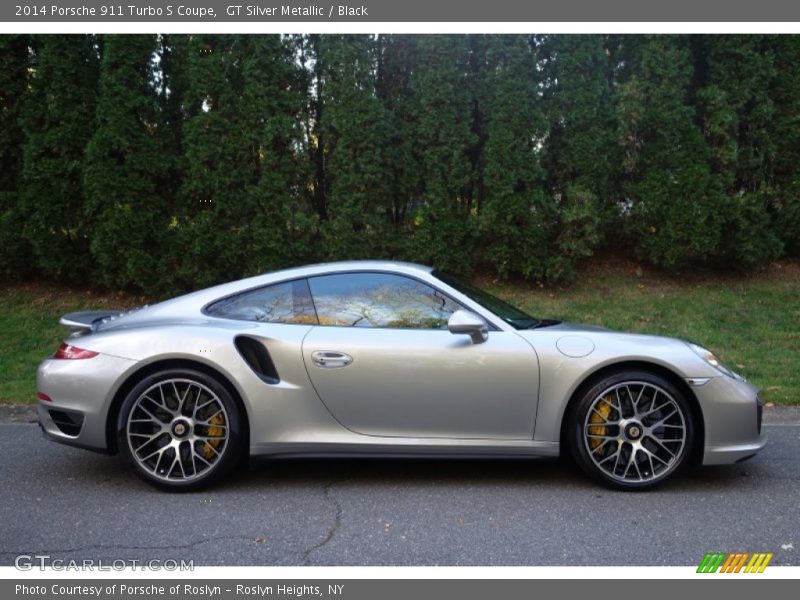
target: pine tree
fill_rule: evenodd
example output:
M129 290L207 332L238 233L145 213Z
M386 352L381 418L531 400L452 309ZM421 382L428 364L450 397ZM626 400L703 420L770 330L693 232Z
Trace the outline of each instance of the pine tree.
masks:
M727 35L723 36L704 36L695 40L701 52L702 86L697 95L702 108L705 134L712 151L713 169L721 178L728 201L724 211L726 233L719 249L732 264L754 266L766 263L781 253L782 245L773 228L768 208L772 194L770 187L772 167L775 155L774 106L769 94L775 72L772 42L768 36L754 35Z
M419 40L418 36L393 34L378 36L378 63L376 79L376 92L388 122L388 130L390 138L382 150L386 161L386 169L389 179L387 203L390 208L390 218L397 246L396 252L402 256L407 252L408 228L406 217L410 204L419 196L422 185L419 166L415 152L416 141L413 134L414 122L415 96L410 82L418 59Z
M616 128L612 94L612 65L605 35L551 35L542 40L541 59L544 76L544 106L549 123L549 132L545 145L543 161L548 173L548 186L558 196L568 197L576 193L595 198L604 224L610 226L616 215L619 192L616 186L620 161L616 137Z
M247 205L253 207L252 234L252 247L248 249L247 272L255 273L300 264L317 259L312 239L317 227L317 219L305 194L309 170L302 153L303 133L301 120L306 98L306 79L294 61L294 40L265 35L247 37L243 67L242 117L247 123L255 170L253 182L246 189Z
M24 232L33 249L39 269L48 277L71 280L86 276L90 263L88 233L83 218L84 196L82 184L82 172L85 148L92 132L97 88L98 56L93 35L48 35L37 39L37 48L30 93L26 102L22 122L26 137L20 199L25 221Z
M468 273L474 263L473 249L475 241L475 204L474 173L470 159L479 141L473 130L473 115L474 101L471 84L471 77L469 39L464 36L431 35L420 38L418 63L410 81L415 98L413 138L416 144L417 162L420 166L420 175L424 185L420 196L414 201L412 255L415 259L453 272Z
M185 167L184 163L182 134L183 130L185 77L187 50L189 35L166 34L158 37L156 53L158 62L155 82L157 95L160 135L165 145L163 192L173 209L177 206L177 199Z
M385 152L390 140L390 121L375 91L376 67L376 44L374 38L365 36L326 36L322 41L317 59L323 71L324 82L319 91L325 109L320 125L324 138L324 150L326 158L327 219L323 224L324 245L328 257L341 259L386 257L391 255L392 231L390 227L392 209L388 160Z
M0 246L3 250L0 256L0 279L18 279L30 273L35 266L30 259L31 247L23 235L24 219L20 204L19 189L22 172L22 160L24 136L20 121L28 85L29 54L30 38L26 35L8 35L0 37Z
M541 278L547 273L556 215L549 195L544 191L544 172L540 164L539 147L547 129L537 90L537 77L534 54L526 36L489 36L481 44L482 56L473 56L473 64L483 63L478 71L482 76L478 86L482 91L478 105L480 128L473 128L479 137L485 138L480 159L480 246L485 249L485 258L491 267L502 276L514 275Z
M711 172L709 151L695 121L694 109L687 103L687 92L693 75L688 39L682 36L649 36L635 41L618 95L617 110L620 143L623 151L624 187L628 229L638 255L661 267L677 267L690 262L711 260L720 245L722 234L722 209L725 202L719 177Z
M87 147L85 173L86 207L84 212L92 231L91 250L99 268L101 281L108 285L120 287L137 287L151 293L164 291L170 280L162 257L167 246L171 214L167 193L171 162L164 137L157 93L153 83L153 59L158 40L154 35L108 35L104 40L95 130Z
M177 229L176 257L177 271L182 287L198 288L243 275L251 236L249 226L254 214L248 210L246 189L256 177L253 156L254 150L241 107L241 98L243 90L242 66L244 35L195 35L189 40L187 49L184 96L186 115L182 132L186 170L180 193L181 205Z
M773 203L775 231L780 237L788 254L795 256L800 255L800 35L780 35L774 40L775 48L775 63L776 75L774 79L771 94L774 105L774 165L773 170L774 184Z
M312 255L311 237L316 222L304 200L306 168L299 153L302 144L299 117L304 105L305 81L294 61L292 40L274 36L243 36L213 35L192 37L188 45L185 99L187 113L183 133L187 170L181 191L182 206L179 224L179 271L183 287L197 287L307 261Z

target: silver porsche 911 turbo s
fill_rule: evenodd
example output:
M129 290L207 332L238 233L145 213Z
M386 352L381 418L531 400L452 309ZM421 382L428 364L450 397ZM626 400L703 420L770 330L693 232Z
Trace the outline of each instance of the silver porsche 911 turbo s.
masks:
M691 460L709 465L733 463L754 456L766 443L761 431L762 404L756 388L724 366L705 348L677 339L615 332L603 328L537 319L488 293L428 267L398 262L357 261L294 268L225 284L128 312L82 312L65 315L60 322L72 331L68 339L38 368L39 422L47 438L88 449L123 454L146 481L169 490L197 489L219 479L247 455L289 456L310 455L555 457L566 452L594 479L621 489L647 489L670 478Z

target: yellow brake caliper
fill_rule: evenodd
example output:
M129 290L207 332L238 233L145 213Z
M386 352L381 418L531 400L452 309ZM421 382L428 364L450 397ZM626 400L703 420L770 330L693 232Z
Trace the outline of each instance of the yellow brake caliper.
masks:
M612 409L607 400L595 406L590 417L589 421L591 425L587 428L590 435L603 436L607 434L607 427L602 425L593 425L596 423L601 424L608 420ZM600 438L592 437L588 440L593 451L604 441Z
M210 425L207 431L207 436L213 438L218 436L218 439L207 440L203 448L203 453L206 459L211 459L216 455L215 451L219 446L223 440L224 430L221 426L225 424L222 412L220 412L208 421Z

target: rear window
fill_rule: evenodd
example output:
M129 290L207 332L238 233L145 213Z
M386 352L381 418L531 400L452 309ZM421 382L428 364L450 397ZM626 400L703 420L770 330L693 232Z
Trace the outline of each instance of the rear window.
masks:
M270 323L309 324L314 325L318 322L309 291L307 281L303 279L268 286L245 292L217 301L208 306L205 311L209 316L239 320Z

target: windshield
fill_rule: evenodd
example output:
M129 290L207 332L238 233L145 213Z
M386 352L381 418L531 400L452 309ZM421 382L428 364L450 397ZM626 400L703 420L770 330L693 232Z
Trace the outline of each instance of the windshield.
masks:
M539 325L540 321L508 303L487 292L462 281L450 275L434 270L432 275L467 296L517 329L530 329Z

